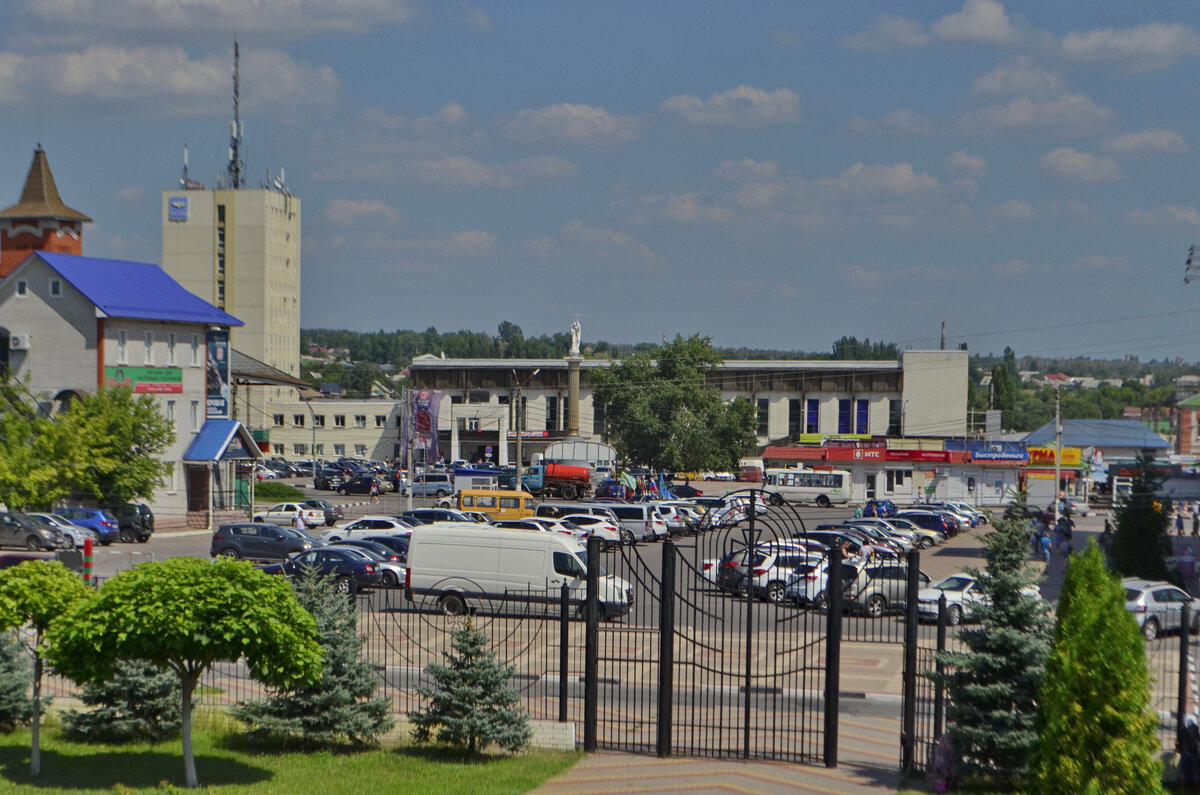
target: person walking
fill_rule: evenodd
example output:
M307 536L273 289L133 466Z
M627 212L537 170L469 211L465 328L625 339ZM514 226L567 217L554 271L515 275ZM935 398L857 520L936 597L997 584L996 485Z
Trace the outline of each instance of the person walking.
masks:
M1176 512L1176 526L1177 536L1182 537L1183 535L1184 522L1182 509L1178 509Z
M306 531L306 526L303 515L303 509L297 511L293 526L300 531Z
M1052 543L1049 534L1045 532L1041 533L1040 545L1041 551L1044 562L1048 565L1051 561Z
M380 502L379 491L379 485L377 480L373 480L370 490L370 501L372 505Z
M1177 742L1177 750L1180 756L1179 768L1181 789L1185 791L1195 791L1200 783L1200 730L1194 717L1189 716L1186 720L1185 727L1179 731Z
M1193 509L1192 516L1192 528L1191 535L1194 537L1200 537L1200 510Z

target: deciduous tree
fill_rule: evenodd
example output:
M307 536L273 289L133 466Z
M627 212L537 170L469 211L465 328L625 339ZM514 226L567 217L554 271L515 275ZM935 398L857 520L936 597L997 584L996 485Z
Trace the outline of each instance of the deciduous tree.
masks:
M315 682L320 676L323 654L316 638L315 619L297 603L289 581L265 574L246 562L221 559L211 562L183 557L144 563L105 582L94 599L56 624L51 635L50 654L58 670L79 682L98 681L111 676L119 659L140 659L177 674L181 687L182 737L186 784L190 787L198 786L191 736L192 696L202 674L217 662L244 659L254 677L277 688Z

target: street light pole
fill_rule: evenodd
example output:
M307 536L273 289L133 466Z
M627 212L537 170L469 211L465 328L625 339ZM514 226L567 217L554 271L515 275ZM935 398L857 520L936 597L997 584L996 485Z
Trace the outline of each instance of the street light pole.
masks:
M524 416L522 402L522 389L540 372L540 368L533 371L524 381L517 380L516 369L512 370L514 379L517 383L516 390L515 422L516 428L516 453L514 490L523 491L522 438L524 427Z
M1055 524L1057 525L1060 518L1060 488L1062 445L1062 430L1060 406L1060 398L1061 384L1056 384L1055 389L1055 437L1056 441L1055 460L1054 505Z

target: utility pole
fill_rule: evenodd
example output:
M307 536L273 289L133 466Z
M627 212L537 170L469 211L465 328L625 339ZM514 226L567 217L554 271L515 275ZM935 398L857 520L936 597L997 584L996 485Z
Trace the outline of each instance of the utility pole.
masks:
M1055 438L1056 442L1055 459L1054 504L1055 525L1060 520L1060 499L1059 495L1060 489L1062 446L1062 429L1060 405L1061 389L1061 384L1056 384L1055 389Z
M405 407L406 459L409 484L407 489L406 510L413 511L413 494L416 474L414 460L414 452L413 447L414 439L413 418L412 414L413 408L412 392L411 388L405 388L404 393Z
M515 368L512 372L517 385L516 390L515 418L516 430L516 454L514 490L523 491L522 435L524 428L524 414L522 402L522 389L541 371L538 367L523 381L518 380Z

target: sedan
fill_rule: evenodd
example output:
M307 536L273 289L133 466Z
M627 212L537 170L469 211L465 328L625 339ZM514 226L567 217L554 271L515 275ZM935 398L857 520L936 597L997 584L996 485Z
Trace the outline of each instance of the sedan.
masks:
M84 526L75 524L64 518L51 513L29 513L30 517L45 524L50 524L57 528L62 535L68 542L68 546L72 548L83 548L85 540L90 538L94 544L99 544L100 536L93 530Z
M334 591L338 593L351 593L355 591L380 585L382 581L382 575L376 562L361 550L343 547L329 547L306 551L280 563L259 567L266 573L276 575L286 575L296 579L307 569L315 569L320 575L334 577Z
M407 582L407 569L403 564L399 555L388 547L384 545L364 539L353 539L340 542L335 547L348 547L364 552L375 561L381 573L383 586L396 587L403 585Z
M332 526L344 519L344 512L342 507L331 503L326 500L317 498L304 501L305 506L321 510L325 513L325 525Z
M320 536L321 540L327 543L337 543L345 539L362 538L369 535L382 534L411 534L411 528L396 519L386 516L365 516L361 518L323 532Z

